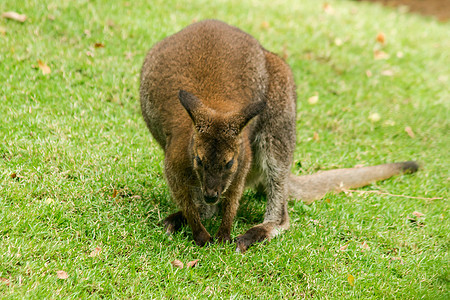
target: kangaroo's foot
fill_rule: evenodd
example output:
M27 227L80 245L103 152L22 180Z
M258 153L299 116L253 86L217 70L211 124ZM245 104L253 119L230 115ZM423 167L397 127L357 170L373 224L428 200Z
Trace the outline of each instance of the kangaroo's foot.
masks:
M284 225L280 225L276 222L266 222L255 226L251 228L244 234L237 237L236 242L237 246L236 251L242 253L246 251L249 247L253 245L267 240L268 241L279 234L286 229Z
M163 222L164 227L166 232L166 234L172 234L181 230L181 228L187 224L187 221L183 215L181 211L178 212L173 214L172 214L165 218Z

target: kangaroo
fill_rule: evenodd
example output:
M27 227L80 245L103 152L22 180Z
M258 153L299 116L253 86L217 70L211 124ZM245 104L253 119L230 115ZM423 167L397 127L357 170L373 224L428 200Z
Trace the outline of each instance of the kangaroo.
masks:
M163 221L167 234L179 231L186 223L191 227L195 243L201 247L214 240L202 224L202 220L220 212L222 219L216 237L217 242L230 242L231 227L237 211L240 199L246 187L254 187L266 194L267 204L263 223L253 227L236 239L237 250L243 252L255 243L270 239L289 228L288 199L292 198L302 200L308 203L323 197L326 193L364 186L374 181L385 179L397 174L418 171L417 162L405 162L358 168L332 170L304 176L294 176L290 172L296 140L296 88L290 67L277 55L263 48L255 38L237 28L215 20L206 20L190 25L179 32L160 41L148 52L141 71L140 94L142 114L150 132L165 153L164 166L166 179L172 195L180 211L170 215Z

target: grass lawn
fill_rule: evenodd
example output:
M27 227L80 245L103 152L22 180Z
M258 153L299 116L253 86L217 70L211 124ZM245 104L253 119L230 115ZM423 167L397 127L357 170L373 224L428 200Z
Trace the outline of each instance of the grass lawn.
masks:
M450 231L448 195L449 182L450 24L354 1L303 1L176 1L170 0L138 1L51 1L0 1L0 12L15 11L28 16L24 24L0 17L0 299L107 298L137 299L162 298L314 298L337 299L360 298L449 299L449 251ZM298 87L298 141L293 172L307 174L318 170L417 159L424 167L416 174L396 177L347 194L331 195L309 206L296 202L290 205L291 229L265 245L257 245L244 254L235 253L234 245L216 245L200 248L194 246L190 229L168 238L158 222L176 210L163 177L163 154L149 134L141 115L138 94L140 68L146 53L153 44L196 20L217 18L239 27L255 36L266 48L283 56L293 69ZM263 219L265 201L249 191L244 195L232 233L235 237ZM170 262L176 259L184 262L199 260L194 268L175 269ZM212 233L218 228L220 219L205 222Z

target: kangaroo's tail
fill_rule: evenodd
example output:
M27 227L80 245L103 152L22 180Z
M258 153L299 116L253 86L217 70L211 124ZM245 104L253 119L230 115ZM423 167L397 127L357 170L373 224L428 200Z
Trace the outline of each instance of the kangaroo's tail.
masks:
M392 163L366 167L329 170L310 175L296 176L292 174L289 179L289 193L291 198L298 199L303 201L309 203L322 198L327 192L338 192L367 185L375 181L387 179L395 175L406 173L413 173L417 171L420 165L413 161L406 161L408 162Z

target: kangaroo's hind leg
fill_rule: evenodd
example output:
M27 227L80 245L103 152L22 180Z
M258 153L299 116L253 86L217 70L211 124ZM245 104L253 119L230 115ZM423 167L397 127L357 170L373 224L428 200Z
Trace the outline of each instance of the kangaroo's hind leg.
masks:
M264 222L251 228L244 234L237 238L237 250L246 251L248 247L255 243L270 239L289 227L289 219L287 207L288 191L288 181L296 139L296 101L295 84L289 67L277 56L267 51L266 58L270 81L266 97L267 106L265 110L260 116L255 129L256 134L253 141L254 167L262 173L262 181L267 197L267 204Z

